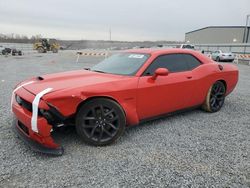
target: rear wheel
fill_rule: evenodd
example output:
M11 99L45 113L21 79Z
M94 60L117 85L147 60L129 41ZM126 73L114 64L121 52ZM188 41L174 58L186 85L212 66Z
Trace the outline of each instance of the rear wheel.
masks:
M89 144L98 146L102 146L110 144L114 142L124 133L125 127L126 122L125 117L123 110L116 102L109 99L99 98L101 99L94 99L88 102L81 107L77 114L76 121L76 128L77 132L83 140Z
M220 60L220 58L218 57L216 57L216 61L219 62Z
M216 112L220 110L224 103L225 98L226 88L223 82L219 81L218 81L214 83L210 88L207 95L206 100L202 106L202 109L208 112Z

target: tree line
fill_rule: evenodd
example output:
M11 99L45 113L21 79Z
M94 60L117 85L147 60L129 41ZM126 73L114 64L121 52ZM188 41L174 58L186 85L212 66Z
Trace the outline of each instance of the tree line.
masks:
M39 39L43 38L41 34L33 35L30 37L26 36L28 35L23 35L12 33L10 34L0 34L0 42L9 43L33 43Z

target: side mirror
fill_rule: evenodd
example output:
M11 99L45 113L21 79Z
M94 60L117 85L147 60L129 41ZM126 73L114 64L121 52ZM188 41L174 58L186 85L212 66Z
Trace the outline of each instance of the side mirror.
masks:
M165 68L158 68L157 70L156 68L154 75L152 77L153 80L157 80L155 79L159 76L167 76L169 74L169 70Z

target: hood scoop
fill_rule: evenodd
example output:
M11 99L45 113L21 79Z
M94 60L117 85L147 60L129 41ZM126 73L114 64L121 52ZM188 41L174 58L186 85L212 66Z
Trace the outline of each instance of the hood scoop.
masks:
M44 78L40 76L38 76L37 79L40 80L44 80Z

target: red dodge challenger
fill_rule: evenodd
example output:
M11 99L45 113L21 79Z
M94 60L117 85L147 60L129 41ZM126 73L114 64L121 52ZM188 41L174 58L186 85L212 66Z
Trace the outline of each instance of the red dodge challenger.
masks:
M238 68L234 65L225 63L221 64L217 63L198 52L192 50L178 49L166 49L162 50L148 49L141 49L137 50L130 50L120 53L115 54L89 69L66 72L39 76L23 82L17 85L13 92L12 99L12 110L15 116L14 124L15 130L21 138L35 150L48 154L63 155L63 148L55 142L51 136L51 132L59 127L64 126L75 125L78 134L85 142L97 146L101 146L113 143L123 134L125 127L136 125L143 121L166 115L172 112L176 112L185 109L199 107L208 112L216 112L220 110L224 103L225 97L232 92L236 85L238 80Z

